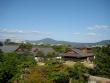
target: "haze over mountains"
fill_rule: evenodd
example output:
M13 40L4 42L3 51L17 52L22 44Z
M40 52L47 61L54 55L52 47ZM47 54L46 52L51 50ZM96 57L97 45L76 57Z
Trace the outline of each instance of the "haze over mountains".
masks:
M74 46L85 46L98 45L105 45L110 44L110 40L104 40L99 42L93 43L86 43L74 42L64 41L60 41L49 38L46 38L44 39L33 41L26 40L26 42L35 43L39 44L37 43L49 44L66 44Z
M63 44L70 45L76 47L82 47L89 46L102 45L106 45L110 44L110 40L103 40L98 42L92 43L85 43L77 42L63 41L56 40L49 38L44 38L46 39L36 40L27 40L19 42L18 43L26 42L38 44ZM1 41L0 39L1 42L5 42L3 41ZM17 43L16 40L15 42ZM14 41L13 40L13 42L14 42Z

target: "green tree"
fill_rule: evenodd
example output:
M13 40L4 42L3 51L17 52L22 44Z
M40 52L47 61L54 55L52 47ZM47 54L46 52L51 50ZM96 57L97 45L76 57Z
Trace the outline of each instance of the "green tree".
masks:
M42 51L38 51L36 55L38 57L45 57L44 53Z
M109 65L110 61L110 45L108 45L106 46L94 48L95 58L94 63L96 64L96 68L92 69L94 70L90 72L91 74L98 75L105 77L106 77L110 78L110 63Z
M57 72L53 71L54 72L49 73L49 79L53 80L53 82L58 83L69 83L69 79L68 74L62 71L61 73L61 71Z
M46 64L47 69L46 67L47 71L47 75L49 80L53 81L53 83L68 83L69 81L68 73L64 71L64 67L65 68L61 62L52 60L49 60Z
M5 42L5 44L9 44L11 41L11 39L6 39Z
M72 78L72 83L86 83L87 79L86 81L84 74L89 72L88 71L88 70L82 63L78 62L71 68L70 68L67 70L69 74L69 77Z
M19 79L22 74L24 73L21 71L27 67L30 67L35 65L35 62L33 57L29 55L27 56L22 55L18 54L17 54L13 52L14 53L3 53L3 55L2 60L4 60L0 62L0 82L3 83L8 83L12 82L17 79Z
M58 46L52 46L54 50L55 48L55 51L60 52L65 52L65 50L69 47L66 45L60 45Z
M54 52L49 52L46 57L49 58L53 58L57 56L58 55Z
M3 46L3 42L0 41L0 46Z
M32 47L32 44L28 43L26 44L21 44L20 47L21 48L27 51L30 51Z
M0 48L0 62L3 62L4 59L3 52Z

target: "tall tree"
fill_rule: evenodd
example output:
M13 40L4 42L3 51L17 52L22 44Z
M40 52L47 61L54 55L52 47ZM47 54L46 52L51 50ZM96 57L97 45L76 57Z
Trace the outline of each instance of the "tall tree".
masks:
M5 44L9 44L11 41L11 39L6 39L5 42Z
M31 56L26 56L14 53L2 53L2 57L0 57L0 83L12 83L13 81L13 80L21 78L19 77L24 73L22 71L27 67L28 67L32 66L30 67L34 66L35 62L33 57Z
M0 41L0 46L3 46L3 42Z
M88 70L82 63L78 62L73 66L73 67L68 69L69 77L72 78L72 83L86 83L87 79L86 81L84 74L89 72L88 71Z
M96 64L96 68L92 71L92 74L94 74L106 77L110 78L110 45L106 46L94 48L95 54L95 58L94 63Z

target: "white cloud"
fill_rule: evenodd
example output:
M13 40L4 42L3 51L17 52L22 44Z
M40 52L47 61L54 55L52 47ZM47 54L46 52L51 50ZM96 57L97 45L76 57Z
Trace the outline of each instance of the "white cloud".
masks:
M75 32L71 34L77 35L81 35L80 34L79 32Z
M108 25L96 25L92 27L88 27L88 30L110 30L110 26Z
M21 30L14 30L4 29L0 29L0 33L6 33L10 34L17 33L23 33L23 31Z
M19 30L18 33L25 33L21 30Z
M4 29L0 29L0 33L9 34L29 34L29 35L33 34L42 35L50 35L54 33L43 32L39 31L28 31L18 30L14 30Z
M32 34L43 35L50 35L54 33L43 32L37 31L31 31L26 33Z
M0 34L0 39L9 39L7 38L14 39L18 39L19 37L20 36L10 34L6 35L8 34L2 34L1 36Z
M32 36L32 38L35 37L35 38L38 37L51 37L53 33L51 32L44 32L31 30L30 31L28 30L20 30L14 29L16 30L12 29L14 30L10 29L0 29L0 38L3 39L7 39L8 38L12 39L23 38L21 39L30 38L30 40Z
M91 32L86 34L89 36L97 36L97 34L93 32Z

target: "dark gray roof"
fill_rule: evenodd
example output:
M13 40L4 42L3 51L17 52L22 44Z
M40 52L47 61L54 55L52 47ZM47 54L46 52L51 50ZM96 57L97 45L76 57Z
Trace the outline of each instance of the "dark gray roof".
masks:
M0 46L0 49L4 52L12 52L16 50L19 46L17 45L8 45L4 46Z
M81 56L85 56L85 54L78 49L74 49L75 53L76 52Z
M81 58L84 57L93 56L93 54L92 53L88 54L82 52L82 51L78 49L74 49L72 50L76 52L76 54L68 53L63 53L62 56L71 57Z
M74 57L78 58L82 57L82 56L78 54L73 54L75 55L71 54L66 54L65 52L62 56L70 57Z
M48 53L54 52L56 51L52 48L46 47L34 47L33 49L32 47L32 52L37 49L38 51L42 51L46 56Z

